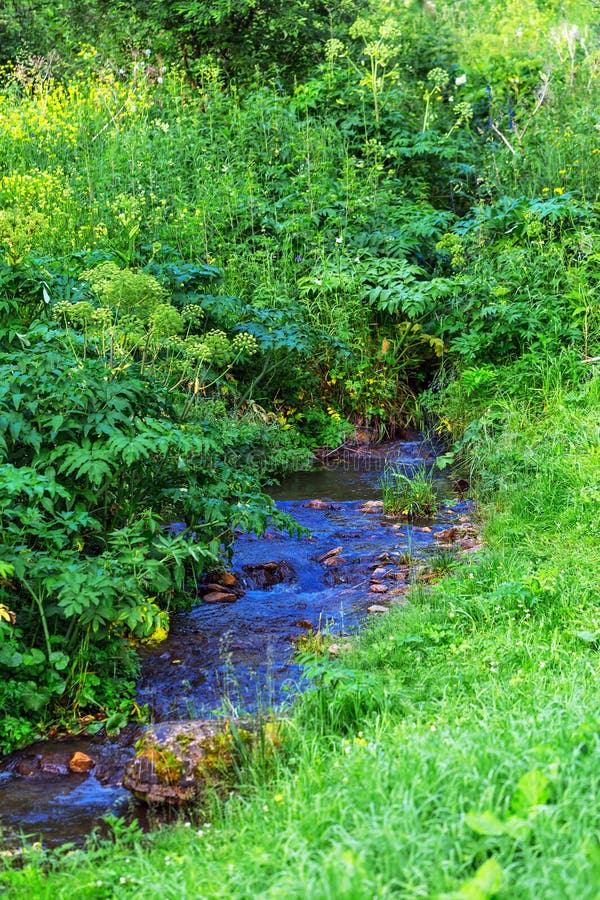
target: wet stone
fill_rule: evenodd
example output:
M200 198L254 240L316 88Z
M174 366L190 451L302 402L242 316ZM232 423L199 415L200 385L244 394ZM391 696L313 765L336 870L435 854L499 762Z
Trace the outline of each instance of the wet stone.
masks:
M206 603L232 603L236 602L238 598L236 594L219 591L211 591L203 596L203 601Z
M292 566L285 560L283 561L262 563L256 564L248 564L241 567L244 573L244 578L248 587L256 589L265 589L281 583L289 583L293 581L295 577L295 573Z
M226 572L221 575L219 580L221 585L228 587L234 587L237 582L237 577L232 573Z
M41 755L39 766L41 774L53 776L58 775L68 775L70 771L67 759L64 754L59 751Z
M32 777L40 774L40 756L28 756L18 760L14 768L14 773L22 777Z
M383 506L384 506L382 501L371 500L367 501L358 508L361 513L376 514L381 514L383 511Z
M343 548L341 545L329 550L317 557L317 562L327 564L332 564L328 561L332 560L343 552Z
M167 722L148 727L136 746L136 757L125 767L123 785L139 799L148 804L184 805L197 798L206 790L228 783L234 778L241 758L247 752L260 744L262 752L274 752L280 744L279 727L273 722L260 723L255 720L231 719Z
M79 773L91 771L95 765L94 760L86 754L80 751L77 751L70 757L68 765L71 772Z

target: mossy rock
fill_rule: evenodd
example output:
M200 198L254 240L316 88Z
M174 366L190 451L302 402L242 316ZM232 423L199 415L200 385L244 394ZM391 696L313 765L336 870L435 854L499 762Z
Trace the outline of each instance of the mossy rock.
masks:
M123 785L139 799L149 804L164 804L183 805L200 797L210 787L233 786L241 765L253 754L272 755L281 744L280 729L276 723L247 720L223 719L162 723L148 728L136 746L136 757L125 768Z

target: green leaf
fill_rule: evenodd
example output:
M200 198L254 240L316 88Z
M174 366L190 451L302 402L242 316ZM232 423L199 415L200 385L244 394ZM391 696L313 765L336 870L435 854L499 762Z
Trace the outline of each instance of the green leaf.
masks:
M465 823L477 834L489 836L498 836L506 833L505 825L489 810L482 813L467 813L465 816Z
M519 842L527 840L530 836L533 829L533 825L531 821L522 818L518 816L510 816L505 823L505 830L507 835L514 840Z
M55 669L59 671L63 671L67 667L69 663L69 656L61 651L55 651L50 654L49 660L51 664Z
M121 730L128 724L128 715L118 711L111 714L106 721L105 727L107 735L118 735Z
M49 699L49 693L33 682L28 682L20 694L21 701L26 709L30 711L37 712L43 708L47 703Z
M38 665L45 662L46 658L45 654L40 650L36 648L32 648L28 653L23 654L22 661L22 665L27 666L33 666Z
M13 647L7 646L0 649L0 664L12 668L17 668L23 663L23 656Z
M503 870L497 860L492 857L482 864L477 870L474 876L463 883L458 890L441 895L440 900L488 900L501 890L504 874Z
M517 815L527 816L536 811L537 807L543 805L547 802L549 794L549 779L540 771L535 769L522 776L519 780L515 793L512 798L511 807L512 811Z

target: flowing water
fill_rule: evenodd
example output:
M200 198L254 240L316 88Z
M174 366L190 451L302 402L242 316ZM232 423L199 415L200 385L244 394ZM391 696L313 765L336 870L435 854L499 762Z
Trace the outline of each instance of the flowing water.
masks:
M447 499L435 519L427 523L397 524L364 503L380 498L379 482L386 457L409 472L432 456L420 441L398 443L376 454L351 456L335 466L296 475L272 492L278 506L311 531L309 536L292 537L271 528L261 537L242 535L237 538L231 568L245 592L235 603L200 603L174 615L168 639L157 647L145 650L137 700L149 705L154 720L206 718L218 711L229 714L281 707L302 687L302 671L293 658L295 641L313 628L348 634L360 624L373 604L388 606L403 602L408 572L407 561L436 552L433 534L468 513L468 504L449 497L448 485L439 481L439 494ZM82 840L105 814L137 813L129 794L120 785L123 765L133 755L131 732L113 741L103 738L47 742L22 750L0 763L0 821L5 837L21 832L42 837L46 845ZM95 759L96 766L89 775L68 774L68 758L78 749ZM373 589L374 580L386 587L380 594ZM312 505L314 497L325 502Z

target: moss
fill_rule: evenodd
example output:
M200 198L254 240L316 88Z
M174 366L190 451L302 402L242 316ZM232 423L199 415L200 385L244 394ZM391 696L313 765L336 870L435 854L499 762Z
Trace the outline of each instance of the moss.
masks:
M195 765L194 774L198 781L207 784L214 784L219 781L230 780L236 769L236 765L243 757L245 749L251 746L255 737L252 733L242 728L236 728L233 733L229 728L214 735L203 742L203 756Z
M173 785L180 781L184 768L184 763L175 753L167 748L149 744L144 747L138 754L138 758L143 758L152 763L155 772L160 782L166 785Z
M190 747L193 742L193 738L190 734L180 733L175 736L175 740L178 745L184 753L188 751Z

